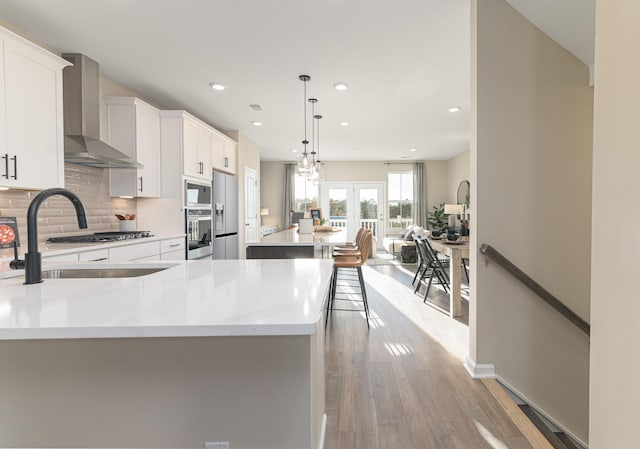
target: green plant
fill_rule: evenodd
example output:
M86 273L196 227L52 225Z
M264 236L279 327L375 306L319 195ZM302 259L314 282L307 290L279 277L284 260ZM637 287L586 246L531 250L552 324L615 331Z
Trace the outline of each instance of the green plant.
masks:
M428 212L428 222L432 227L434 229L440 230L448 225L448 214L444 214L444 207L445 203L441 203L433 206L433 211Z

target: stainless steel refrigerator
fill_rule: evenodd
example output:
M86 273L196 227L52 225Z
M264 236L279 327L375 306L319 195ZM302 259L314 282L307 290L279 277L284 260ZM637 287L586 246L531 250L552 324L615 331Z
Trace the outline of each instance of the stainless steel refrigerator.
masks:
M213 259L238 259L238 185L237 178L238 177L214 171L212 183L214 236L213 241Z

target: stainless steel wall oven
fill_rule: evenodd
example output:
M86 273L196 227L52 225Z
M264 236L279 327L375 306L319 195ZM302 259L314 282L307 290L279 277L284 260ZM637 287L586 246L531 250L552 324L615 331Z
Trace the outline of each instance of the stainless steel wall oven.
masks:
M192 209L188 208L185 210L186 224L187 246L187 259L199 259L208 257L210 258L212 254L212 230L213 226L211 209Z
M185 221L185 230L187 237L187 259L198 259L211 257L213 248L212 241L213 235L212 192L212 187L210 183L185 180L184 189Z

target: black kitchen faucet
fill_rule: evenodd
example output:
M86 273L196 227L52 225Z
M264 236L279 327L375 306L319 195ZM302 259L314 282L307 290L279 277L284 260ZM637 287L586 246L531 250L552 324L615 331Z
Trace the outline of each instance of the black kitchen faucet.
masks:
M42 191L35 196L30 204L27 213L27 228L28 250L25 256L25 284L34 284L42 282L41 255L38 251L37 222L37 215L40 205L48 198L54 195L60 195L64 196L70 200L74 207L76 212L79 228L84 229L88 228L84 206L78 197L71 191L61 188L50 188ZM19 261L13 261L12 267L20 267Z

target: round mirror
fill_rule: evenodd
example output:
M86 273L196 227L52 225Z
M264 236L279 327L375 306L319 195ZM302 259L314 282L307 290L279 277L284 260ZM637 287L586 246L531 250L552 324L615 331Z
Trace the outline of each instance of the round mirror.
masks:
M459 183L457 194L457 203L465 205L469 208L470 202L470 184L468 180L464 180Z

